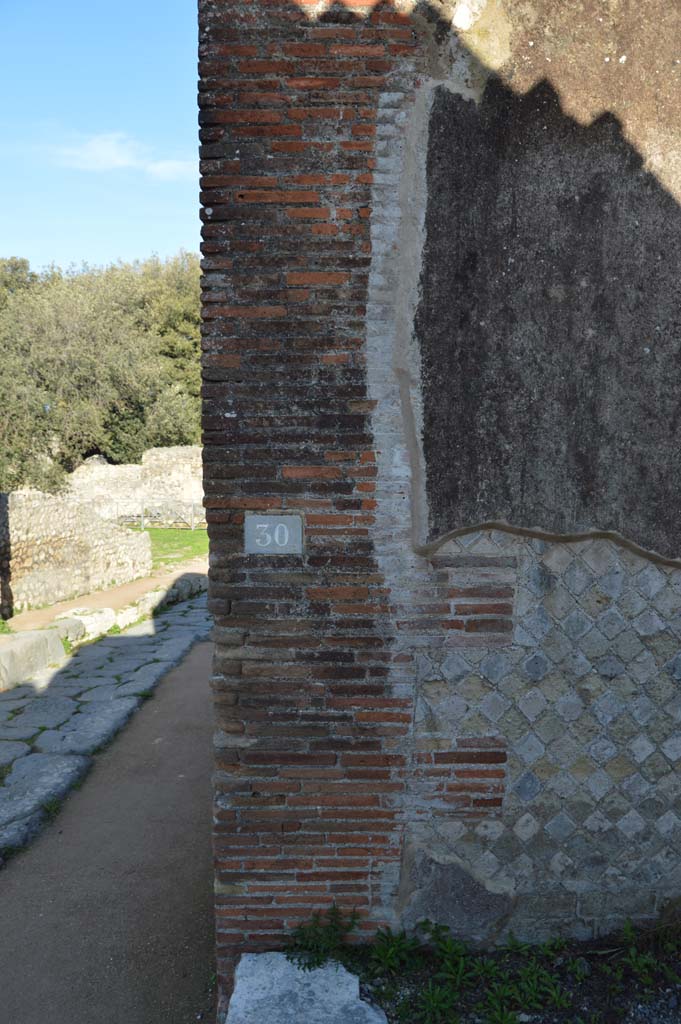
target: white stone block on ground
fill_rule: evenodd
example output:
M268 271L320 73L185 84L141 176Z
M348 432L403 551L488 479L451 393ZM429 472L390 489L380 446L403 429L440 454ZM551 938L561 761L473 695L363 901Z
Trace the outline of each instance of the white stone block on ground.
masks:
M225 1024L328 1024L388 1024L384 1012L359 999L359 979L343 967L332 963L311 971L304 971L288 961L283 953L245 954L241 959L236 970L234 992L231 999Z
M73 609L63 616L58 616L57 619L62 618L76 619L80 621L84 628L86 640L103 635L116 623L116 615L113 609L109 608L95 609L81 608L83 609Z

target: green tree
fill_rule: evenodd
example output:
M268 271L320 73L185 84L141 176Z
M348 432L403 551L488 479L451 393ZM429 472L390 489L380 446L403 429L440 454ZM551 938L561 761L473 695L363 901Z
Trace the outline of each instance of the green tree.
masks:
M0 387L4 421L0 427L0 491L26 484L54 489L65 472L73 470L86 456L98 453L113 462L137 461L148 446L197 443L200 435L199 394L199 261L193 254L182 253L166 262L156 259L68 273L53 269L43 276L32 275L25 260L7 260L0 264L0 282L8 280L0 313L0 345L4 356Z

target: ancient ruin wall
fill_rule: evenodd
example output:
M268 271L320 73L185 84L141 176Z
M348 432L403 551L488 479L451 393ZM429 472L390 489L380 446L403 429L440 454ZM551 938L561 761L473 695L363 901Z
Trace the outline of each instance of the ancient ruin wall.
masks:
M90 503L103 518L114 519L124 514L138 514L143 504L156 507L166 502L187 506L196 505L199 509L203 501L201 446L176 446L146 450L139 464L112 465L100 457L90 458L69 476L68 493L79 500Z
M30 608L39 607L130 581L148 574L152 567L149 535L117 527L93 514L92 510L64 497L48 495L35 491L20 491L0 496L0 565L2 577L2 612L4 616Z
M211 604L216 617L217 779L215 833L219 965L225 991L234 956L245 948L271 948L312 909L336 902L363 910L366 928L436 917L468 940L492 943L512 930L524 938L602 933L629 917L652 917L679 889L681 582L676 535L678 432L674 385L681 317L666 254L678 248L681 171L678 164L679 13L657 0L624 11L590 2L504 4L495 0L412 8L203 2L201 8L201 101L204 225L205 477L211 536ZM306 522L304 555L272 558L242 553L245 510L301 512Z

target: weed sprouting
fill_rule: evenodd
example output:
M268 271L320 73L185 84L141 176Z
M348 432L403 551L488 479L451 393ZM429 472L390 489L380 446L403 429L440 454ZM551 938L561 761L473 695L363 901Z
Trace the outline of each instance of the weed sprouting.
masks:
M518 1024L528 1020L550 1024L597 1024L621 1018L631 997L642 1003L650 1002L655 992L665 986L681 987L681 973L678 969L679 931L676 925L641 932L628 922L618 942L581 945L558 938L534 946L510 935L503 947L484 953L467 947L444 925L421 920L412 933L380 928L369 945L345 945L347 936L357 923L357 914L345 914L335 906L295 929L288 956L307 970L333 958L359 974L375 1002L387 1009L390 1024Z
M346 916L334 903L325 913L318 912L314 914L309 922L301 924L294 930L289 947L286 954L288 959L304 970L312 970L339 956L348 936L357 926L359 919L355 909Z
M401 970L410 970L417 966L420 960L420 944L417 939L408 937L405 930L394 934L390 928L378 930L375 938L370 957L370 964L376 973L394 974Z

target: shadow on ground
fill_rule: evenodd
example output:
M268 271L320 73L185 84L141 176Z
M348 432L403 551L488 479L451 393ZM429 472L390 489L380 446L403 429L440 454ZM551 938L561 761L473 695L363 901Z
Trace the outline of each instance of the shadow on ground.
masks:
M0 694L0 855L27 845L55 813L69 790L80 781L92 765L92 756L101 750L150 696L162 678L184 658L194 643L207 637L211 624L204 595L162 611L117 635L110 635L78 648L64 663L36 674L32 680Z

